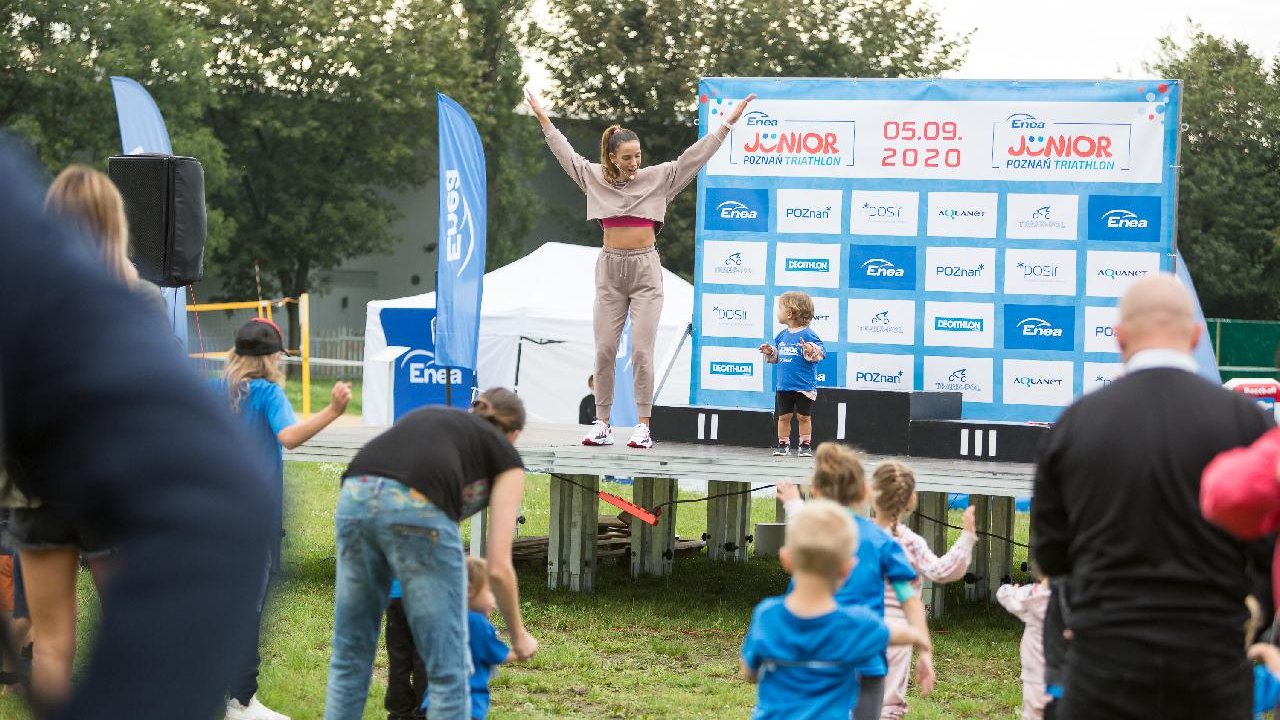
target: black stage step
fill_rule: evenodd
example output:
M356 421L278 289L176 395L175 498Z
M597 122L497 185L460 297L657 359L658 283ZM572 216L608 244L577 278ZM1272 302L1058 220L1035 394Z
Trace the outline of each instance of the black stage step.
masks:
M1035 462L1039 446L1050 429L1049 425L1003 422L947 420L914 420L910 425L908 454L918 457L1028 463Z

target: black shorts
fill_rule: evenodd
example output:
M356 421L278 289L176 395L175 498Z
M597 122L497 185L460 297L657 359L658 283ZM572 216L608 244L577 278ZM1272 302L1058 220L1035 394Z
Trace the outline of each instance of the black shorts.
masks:
M801 416L810 416L814 401L804 394L798 391L778 391L776 395L775 408L778 417L794 413Z
M2 542L13 550L32 550L77 549L84 557L92 559L110 554L113 548L98 528L85 524L73 522L58 508L46 505L36 508L14 508L10 510L8 523Z

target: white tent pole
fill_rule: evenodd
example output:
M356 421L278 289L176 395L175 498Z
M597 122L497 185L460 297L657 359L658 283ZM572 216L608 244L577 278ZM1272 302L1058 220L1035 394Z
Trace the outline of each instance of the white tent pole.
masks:
M692 323L687 323L680 339L675 345L667 360L666 367L661 380L654 392L653 401L656 404L664 386L668 379L672 369L679 356L685 341L691 337L692 327Z

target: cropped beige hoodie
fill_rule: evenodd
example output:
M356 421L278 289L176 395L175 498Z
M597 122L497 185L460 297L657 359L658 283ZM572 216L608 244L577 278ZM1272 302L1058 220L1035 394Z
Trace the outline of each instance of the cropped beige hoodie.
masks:
M667 206L675 196L691 182L701 168L718 150L729 132L729 126L722 125L693 144L674 161L639 168L632 179L620 185L613 185L606 181L601 164L591 162L576 152L561 132L549 123L543 131L548 146L564 170L587 197L587 220L596 220L618 216L631 216L647 218L658 222L655 232L661 232Z

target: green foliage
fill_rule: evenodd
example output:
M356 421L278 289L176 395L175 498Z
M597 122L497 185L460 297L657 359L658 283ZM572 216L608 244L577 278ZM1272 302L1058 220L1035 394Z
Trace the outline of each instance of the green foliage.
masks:
M1171 37L1162 38L1159 58L1149 69L1163 77L1183 79L1183 127L1178 205L1177 244L1193 275L1206 316L1263 319L1275 318L1280 311L1280 246L1280 147L1275 142L1280 133L1280 65L1268 66L1243 43L1216 37L1194 27L1189 43L1183 48Z
M146 85L164 112L174 152L199 158L204 163L207 187L217 187L226 180L227 162L219 142L203 123L204 108L217 101L213 89L203 76L205 34L193 24L192 10L176 3L98 0L87 2L49 2L45 0L8 0L0 4L0 127L17 135L31 146L51 175L75 161L105 169L107 157L122 152L109 76L124 75ZM210 242L223 242L234 228L216 208L211 208L209 220Z
M908 0L802 0L794 3L777 0L549 0L549 18L543 27L531 29L529 41L545 55L549 72L559 87L549 90L555 113L598 118L603 126L616 121L639 132L647 157L657 163L674 157L697 138L695 93L700 76L887 77L932 76L954 68L961 62L966 38L945 35L935 12ZM662 245L666 265L687 278L693 276L694 192L686 190L668 209Z

